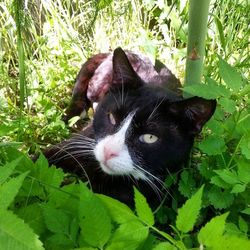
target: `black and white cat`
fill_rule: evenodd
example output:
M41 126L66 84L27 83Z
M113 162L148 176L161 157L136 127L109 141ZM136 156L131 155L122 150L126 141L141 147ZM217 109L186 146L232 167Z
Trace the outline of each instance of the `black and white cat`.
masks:
M161 200L164 181L168 174L179 171L188 158L196 135L200 132L204 124L208 121L215 111L216 101L193 97L185 100L173 91L166 88L169 82L164 82L164 87L154 83L146 82L136 73L126 55L120 47L113 52L112 63L112 81L107 92L101 99L94 114L93 122L79 134L44 152L50 163L62 168L66 171L75 173L89 182L90 187L96 192L111 196L129 205L133 205L133 186L137 187L145 196L150 204L154 205Z

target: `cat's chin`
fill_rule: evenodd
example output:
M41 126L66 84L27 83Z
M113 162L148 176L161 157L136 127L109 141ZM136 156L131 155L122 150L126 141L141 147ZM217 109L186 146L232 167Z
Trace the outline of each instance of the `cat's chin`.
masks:
M124 162L116 162L116 160L114 159L112 159L105 164L100 162L100 166L103 172L109 175L118 176L129 176L134 178L138 180L140 179L142 180L146 180L147 178L144 173L141 172L137 170L133 166L129 167L124 164ZM129 169L131 170L128 170Z

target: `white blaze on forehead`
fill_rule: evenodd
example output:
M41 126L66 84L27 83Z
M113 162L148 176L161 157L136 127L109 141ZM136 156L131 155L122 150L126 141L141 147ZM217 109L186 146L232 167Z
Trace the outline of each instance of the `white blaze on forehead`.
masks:
M103 171L111 175L130 175L134 176L134 178L138 179L142 179L146 178L143 173L139 172L134 166L133 161L130 155L126 144L125 143L126 138L126 134L134 116L135 112L131 112L126 118L119 129L115 134L107 136L99 141L94 149L94 153L97 160L98 160ZM104 148L108 148L114 151L118 155L105 162Z

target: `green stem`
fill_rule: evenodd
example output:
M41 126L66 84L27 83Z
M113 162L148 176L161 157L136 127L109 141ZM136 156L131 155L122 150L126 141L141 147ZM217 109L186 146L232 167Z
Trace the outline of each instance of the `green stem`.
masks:
M18 54L19 74L19 78L20 98L20 110L22 111L24 106L25 94L25 60L23 43L21 31L23 15L24 15L23 10L23 1L21 0L15 0L14 4L15 10L15 20L17 32L17 46Z
M203 60L205 52L205 41L207 30L207 25L209 6L210 0L190 0L189 7L189 13L188 36L187 55L186 66L185 81L185 85L200 84L203 70Z

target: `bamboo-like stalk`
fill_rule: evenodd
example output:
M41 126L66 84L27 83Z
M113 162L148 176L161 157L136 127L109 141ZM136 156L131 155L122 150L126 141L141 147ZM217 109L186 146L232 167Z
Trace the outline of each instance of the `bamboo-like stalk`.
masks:
M17 45L18 55L19 75L19 79L20 99L20 110L22 111L24 106L25 96L25 60L23 43L21 31L24 12L23 14L23 0L16 0L13 2L14 6L14 11L16 27L17 37Z
M198 84L202 82L201 81L203 70L203 62L205 51L205 41L207 30L207 25L209 6L210 0L190 0L189 7L189 12L188 35L187 56L186 65L185 80L184 85Z

